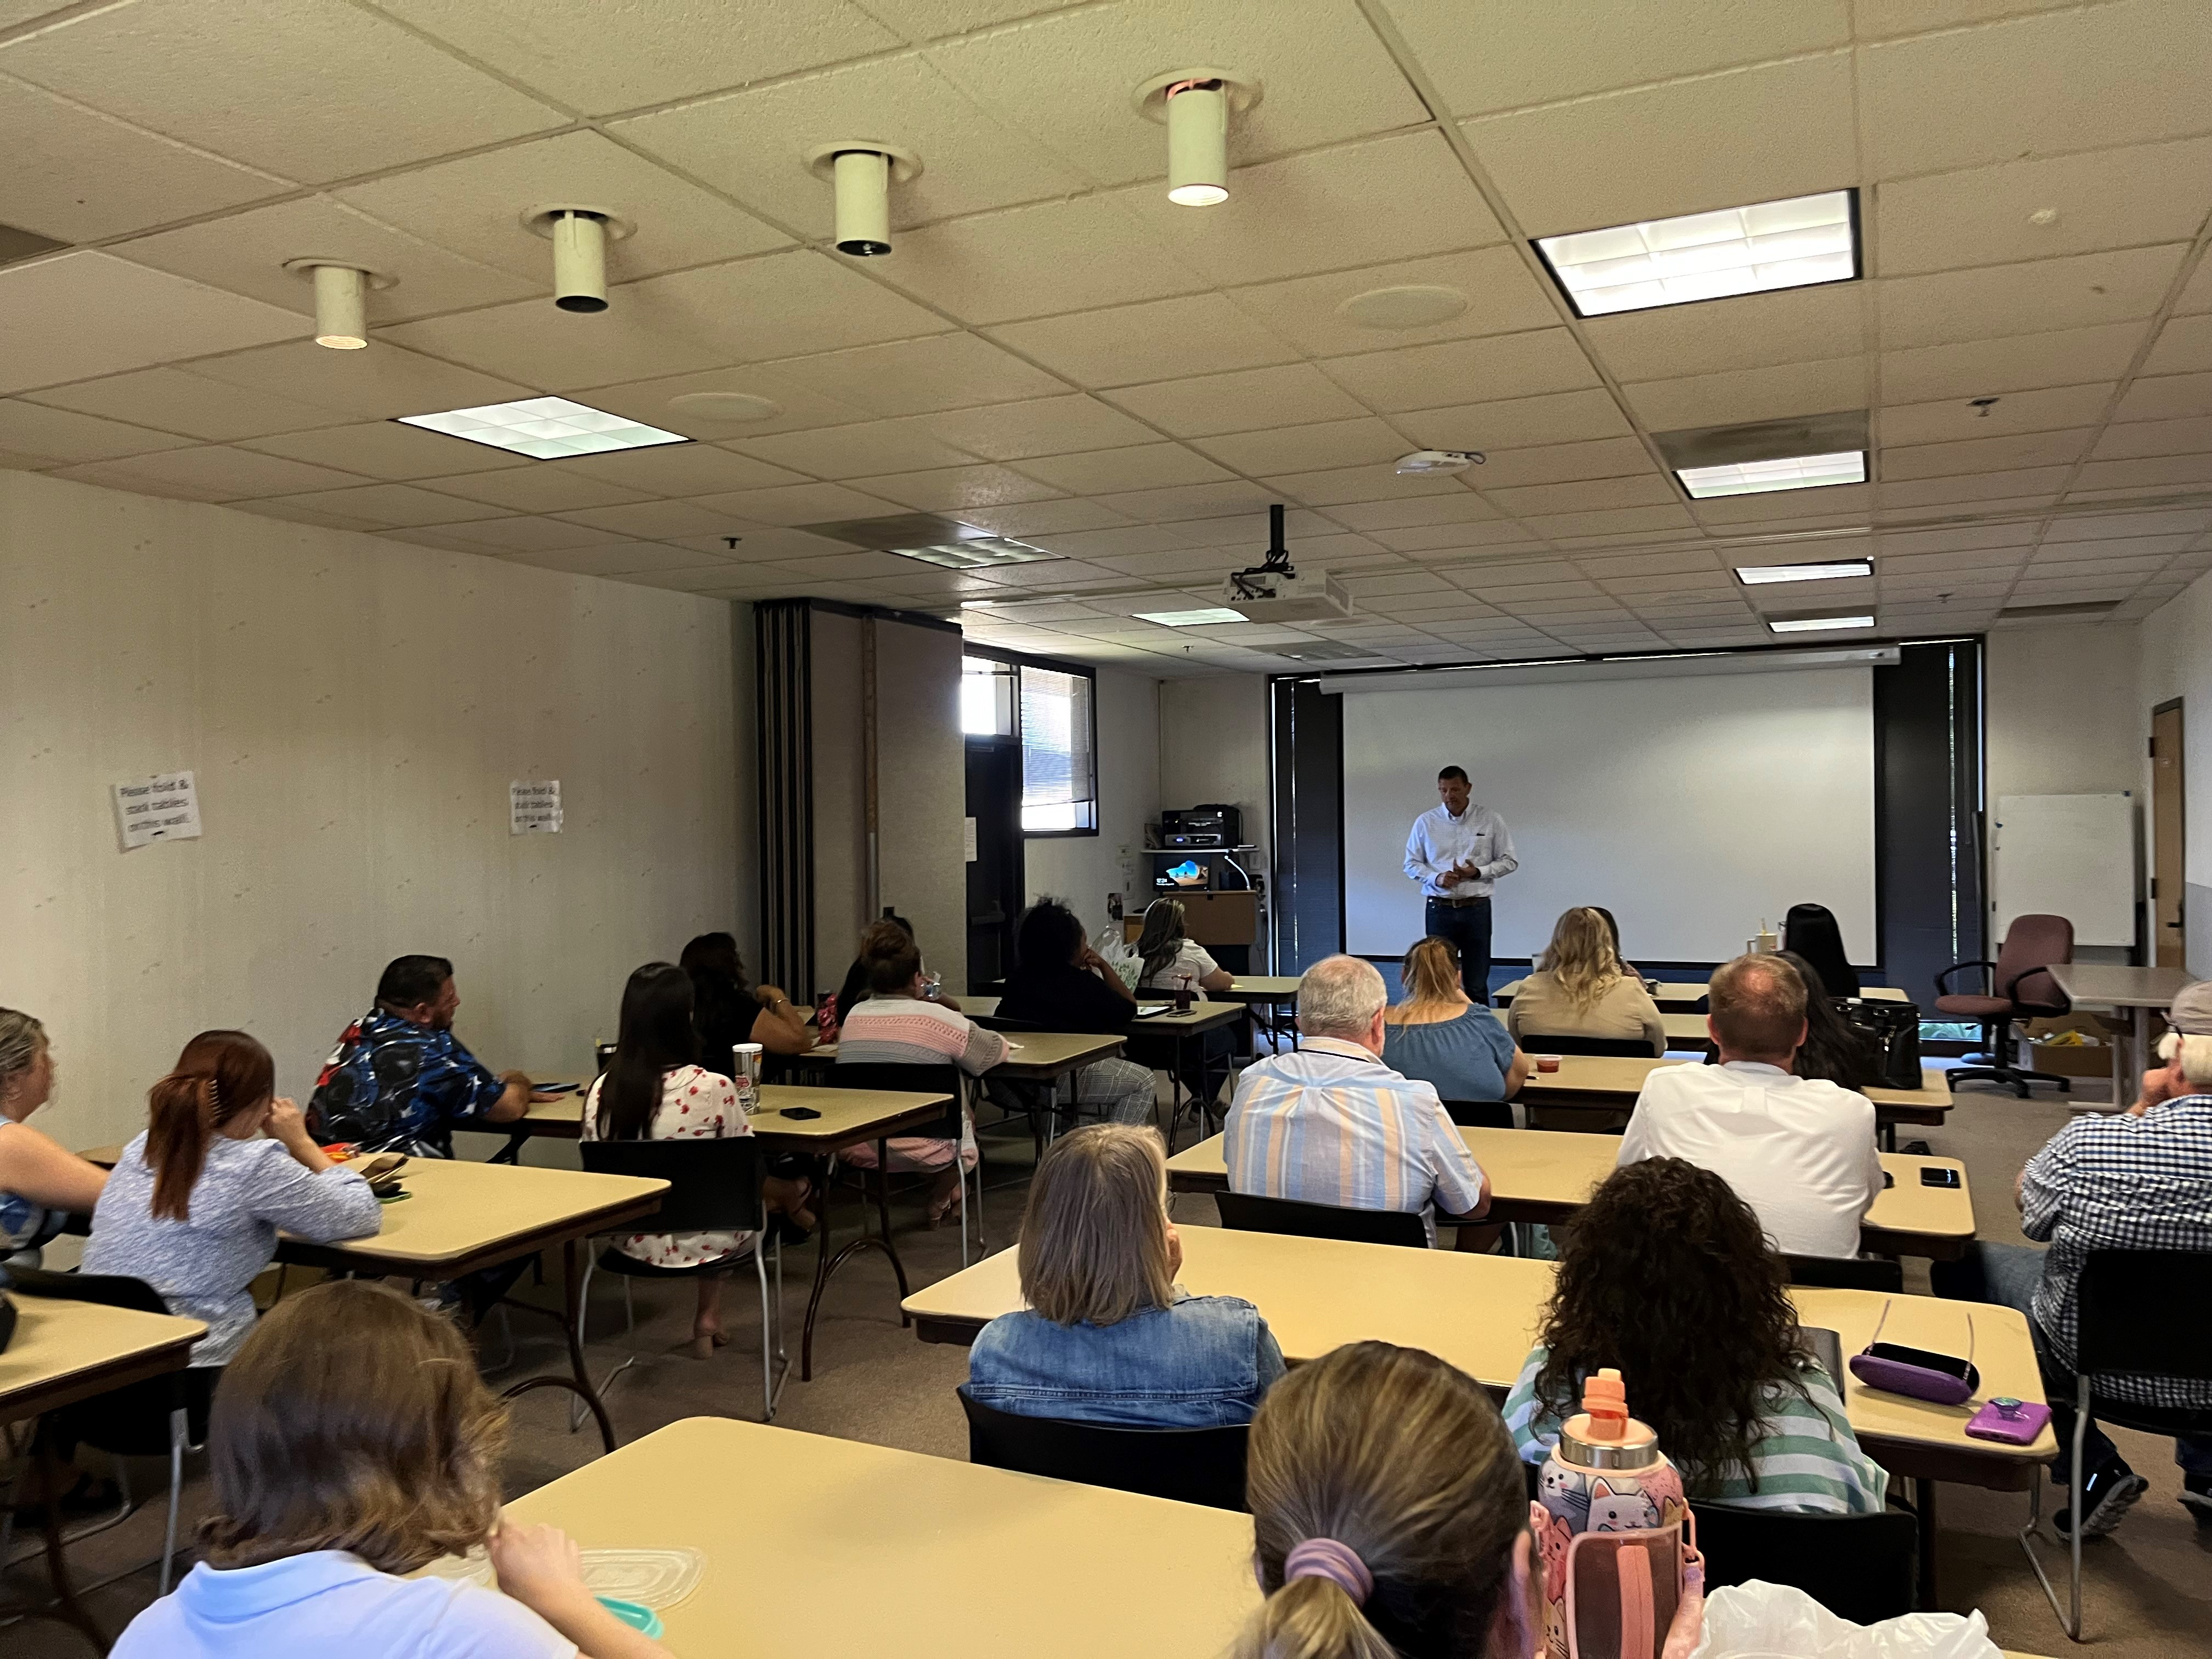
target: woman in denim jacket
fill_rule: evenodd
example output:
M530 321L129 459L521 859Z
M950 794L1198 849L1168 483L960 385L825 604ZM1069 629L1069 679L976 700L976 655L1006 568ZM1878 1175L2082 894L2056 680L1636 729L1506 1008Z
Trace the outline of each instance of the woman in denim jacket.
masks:
M1081 1128L1054 1142L1038 1167L1030 1192L1019 1245L1019 1281L1030 1310L994 1318L972 1345L967 1395L981 1404L1019 1414L1140 1428L1194 1428L1246 1424L1285 1367L1279 1346L1254 1304L1233 1297L1190 1297L1173 1283L1182 1261L1180 1238L1167 1217L1164 1150L1156 1129L1110 1123Z

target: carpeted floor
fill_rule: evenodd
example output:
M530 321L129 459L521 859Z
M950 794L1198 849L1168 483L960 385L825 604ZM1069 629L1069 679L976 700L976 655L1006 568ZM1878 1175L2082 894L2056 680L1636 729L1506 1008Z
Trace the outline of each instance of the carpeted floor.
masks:
M923 1345L899 1324L893 1274L879 1253L862 1253L842 1272L823 1305L812 1382L797 1380L797 1331L813 1257L811 1246L786 1264L794 1368L776 1420L786 1428L963 1458L965 1429L952 1389L965 1376L964 1350ZM2212 1654L2212 1528L2199 1529L2174 1499L2179 1486L2170 1443L2120 1431L2115 1437L2152 1489L2113 1537L2087 1547L2087 1638L2108 1659ZM639 1362L608 1393L609 1407L624 1442L679 1418L708 1413L757 1418L761 1408L757 1303L748 1279L729 1291L732 1345L703 1363L686 1354L691 1291L688 1286L640 1288ZM1939 1601L1948 1609L1982 1608L2001 1647L2053 1655L2067 1645L2014 1539L2026 1513L2027 1497L1945 1486L1939 1498ZM1925 1133L1933 1150L1968 1162L1982 1237L2016 1240L2010 1183L2023 1160L2066 1120L2063 1106L1978 1091L1965 1095L1945 1129ZM154 1595L152 1570L130 1571L159 1553L162 1506L153 1502L117 1528L72 1547L70 1558L80 1587L118 1571L125 1576L85 1597L106 1629L116 1630ZM511 1492L525 1492L586 1462L598 1449L593 1431L568 1432L564 1396L547 1389L520 1401L507 1475ZM1013 1237L1030 1151L1022 1139L988 1142L994 1186L986 1204L989 1244L1004 1249ZM898 1211L900 1245L913 1283L927 1283L959 1267L958 1231L924 1229L915 1205ZM35 1621L0 1628L0 1649L14 1659L80 1655L83 1643L58 1626ZM619 1291L602 1278L594 1283L592 1357L596 1376L623 1356ZM495 1382L562 1364L550 1322L518 1319L516 1362ZM1175 1205L1180 1224L1214 1224L1211 1200L1184 1195ZM43 1572L21 1565L6 1575L9 1592L43 1595ZM568 1162L568 1150L538 1142L532 1161ZM763 1491L749 1506L771 1525L776 1494ZM1925 1290L1925 1263L1907 1262L1908 1288ZM185 1493L189 1518L204 1491L196 1477ZM854 1212L848 1202L841 1212L848 1237Z

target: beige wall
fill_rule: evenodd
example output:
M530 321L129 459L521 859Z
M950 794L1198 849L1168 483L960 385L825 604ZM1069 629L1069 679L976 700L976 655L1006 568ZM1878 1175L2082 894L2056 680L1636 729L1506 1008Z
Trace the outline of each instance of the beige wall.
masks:
M15 472L0 473L0 686L5 686L0 817L0 1002L38 1013L52 1030L64 1080L46 1123L65 1143L93 1145L139 1127L145 1090L195 1030L227 1024L252 1029L276 1054L280 1088L303 1099L336 1033L369 1005L379 968L404 951L450 955L459 969L461 1035L493 1066L577 1068L613 1024L623 978L641 961L673 955L693 932L733 924L752 819L735 778L732 618L726 604ZM204 839L119 851L109 791L115 781L176 767L198 773ZM509 836L508 781L559 777L567 817L559 836Z
M1174 809L1212 803L1234 804L1241 808L1243 839L1261 847L1262 860L1271 848L1267 679L1261 675L1237 675L1175 680L1161 685L1160 805Z
M2175 698L2183 699L2185 789L2188 965L2199 976L2212 976L2212 577L2201 579L2142 623L2138 708L2141 726L2136 753L2142 757L2153 707ZM2148 790L2148 764L2143 760L2142 788Z
M2005 794L2097 793L2141 789L2144 712L2137 708L2141 629L2133 624L2104 623L1992 630L1986 639L1985 684L1988 795L1992 802Z
M1161 684L1148 678L1101 669L1097 677L1100 829L1097 836L1035 838L1024 842L1024 878L1030 900L1049 895L1066 900L1094 937L1107 927L1106 894L1117 891L1139 910L1146 900L1152 861L1145 857L1145 825L1158 817L1159 791Z

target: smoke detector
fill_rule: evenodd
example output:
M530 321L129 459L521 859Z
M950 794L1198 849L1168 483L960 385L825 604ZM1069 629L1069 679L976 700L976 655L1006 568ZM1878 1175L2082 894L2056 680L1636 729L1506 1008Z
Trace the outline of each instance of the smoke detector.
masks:
M1419 476L1463 471L1472 465L1483 464L1487 459L1483 453L1426 449L1400 457L1394 465L1397 474Z

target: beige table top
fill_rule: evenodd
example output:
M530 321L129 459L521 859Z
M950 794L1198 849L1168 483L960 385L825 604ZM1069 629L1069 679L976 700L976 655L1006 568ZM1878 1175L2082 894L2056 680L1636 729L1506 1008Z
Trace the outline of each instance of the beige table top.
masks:
M942 1093L902 1093L786 1085L761 1085L762 1109L749 1120L757 1137L811 1148L872 1138L883 1124L935 1118L951 1098ZM586 1096L580 1091L550 1102L532 1103L522 1120L488 1126L492 1133L515 1133L569 1139L579 1139ZM781 1117L782 1109L793 1107L811 1109L823 1115L816 1120L796 1120Z
M1670 1048L1680 1047L1706 1047L1711 1043L1706 1016L1692 1012L1669 1012L1661 1014L1662 1024Z
M201 1322L82 1302L18 1294L11 1298L17 1311L17 1325L8 1347L0 1353L0 1422L12 1422L185 1365L191 1346L207 1332Z
M1297 975L1235 975L1228 990L1207 993L1210 997L1249 1001L1278 1001L1295 999L1302 979Z
M1617 1137L1489 1127L1461 1127L1461 1136L1491 1181L1493 1214L1499 1219L1547 1222L1566 1218L1586 1202L1592 1189L1613 1172L1621 1143ZM1896 1254L1955 1255L1976 1231L1972 1205L1963 1163L1951 1159L1885 1152L1881 1161L1896 1182L1879 1194L1864 1223L1869 1247ZM1169 1185L1178 1191L1222 1190L1227 1187L1222 1136L1215 1134L1168 1160ZM1922 1182L1919 1171L1927 1166L1955 1170L1961 1179L1956 1188L1929 1187Z
M1171 1036L1179 1032L1185 1035L1217 1028L1243 1018L1247 1010L1245 1003L1197 1000L1188 1012L1144 1015L1133 1018L1127 1033L1132 1039L1152 1032ZM1147 1007L1162 1005L1146 1003Z
M1523 1104L1544 1105L1547 1094L1614 1097L1632 1103L1652 1069L1662 1066L1699 1062L1638 1056L1565 1055L1557 1073L1532 1073L1518 1097ZM1917 1091L1871 1087L1862 1091L1879 1108L1887 1106L1919 1112L1948 1113L1954 1103L1939 1068L1923 1068L1923 1086Z
M1660 981L1650 994L1656 1002L1662 1006L1670 1003L1693 1003L1709 994L1710 986L1706 981ZM1863 987L1861 995L1863 1000L1905 1002L1910 1000L1902 989L1891 987ZM1525 981L1517 979L1499 988L1493 994L1493 1000L1501 1002L1510 1001L1518 994Z
M523 1523L556 1523L586 1548L692 1547L707 1558L698 1589L663 1613L669 1650L689 1659L775 1659L799 1652L827 1659L972 1659L978 1655L1053 1655L1054 1659L1216 1659L1259 1601L1249 1568L1254 1534L1248 1516L724 1418L691 1418L665 1427L510 1503L505 1511Z
M2182 969L2092 963L2052 964L2047 970L2070 1000L2128 1008L2165 1008L2179 991L2195 981L2195 976Z
M1179 1281L1194 1294L1239 1295L1259 1307L1291 1363L1312 1359L1348 1341L1375 1339L1425 1349L1501 1392L1519 1376L1552 1286L1553 1262L1192 1226L1181 1231L1185 1258ZM1892 1305L1883 1340L1955 1353L1966 1351L1970 1329L1986 1397L2004 1393L2039 1402L2045 1399L2025 1317L2011 1309L1912 1296L1794 1286L1791 1293L1804 1323L1837 1330L1847 1356L1865 1347L1887 1303ZM2049 1428L2027 1449L1970 1438L1963 1432L1972 1407L1949 1408L1870 1391L1849 1376L1843 1380L1849 1417L1869 1451L1893 1470L2008 1489L2023 1488L2038 1466L2057 1455ZM902 1308L923 1325L924 1340L959 1340L999 1315L1022 1308L1016 1249L1009 1249L908 1297Z

